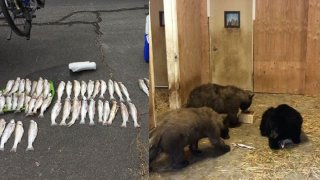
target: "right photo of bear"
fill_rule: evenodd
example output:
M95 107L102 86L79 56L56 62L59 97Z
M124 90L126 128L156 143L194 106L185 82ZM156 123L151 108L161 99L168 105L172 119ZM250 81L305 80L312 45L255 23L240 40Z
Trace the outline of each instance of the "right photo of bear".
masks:
M269 147L272 149L279 149L284 147L286 143L291 141L296 144L300 143L301 128L302 126L303 120L301 115L298 111L286 104L281 104L275 108L271 107L263 113L261 122L260 127L260 132L262 136L268 137L269 143Z

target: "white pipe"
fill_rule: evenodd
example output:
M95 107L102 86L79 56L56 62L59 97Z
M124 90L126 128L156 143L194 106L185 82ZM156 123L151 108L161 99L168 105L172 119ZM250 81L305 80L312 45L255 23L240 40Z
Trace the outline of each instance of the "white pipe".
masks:
M96 63L94 62L84 61L86 62L78 62L70 63L69 65L69 69L73 72L77 72L85 70L95 70L96 68Z

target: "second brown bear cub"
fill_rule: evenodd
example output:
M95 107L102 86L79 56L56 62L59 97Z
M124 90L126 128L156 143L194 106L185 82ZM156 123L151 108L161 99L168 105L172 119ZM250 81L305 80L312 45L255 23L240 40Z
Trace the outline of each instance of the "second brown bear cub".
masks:
M160 152L168 153L172 160L172 167L176 169L182 168L188 165L188 161L185 160L184 155L184 147L189 146L190 151L194 154L201 153L198 149L198 141L203 138L208 137L211 143L216 147L226 152L230 151L230 146L226 145L221 138L225 139L229 138L228 129L223 123L223 118L218 114L210 108L206 107L200 108L184 108L176 110L170 111L162 117L160 122L157 127L150 132L149 137L150 137L149 142L149 164L155 159Z

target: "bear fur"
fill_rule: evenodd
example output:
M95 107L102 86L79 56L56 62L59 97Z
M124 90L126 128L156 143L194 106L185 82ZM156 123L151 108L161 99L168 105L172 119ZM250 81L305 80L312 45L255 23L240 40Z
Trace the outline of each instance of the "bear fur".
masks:
M189 95L187 102L186 107L201 107L206 106L211 108L215 111L219 113L226 113L227 117L224 123L229 127L236 127L240 125L237 115L239 110L239 108L243 111L247 110L251 105L254 94L250 91L243 90L237 87L233 86L223 86L216 84L206 84L197 87L193 89Z
M197 154L202 152L198 150L198 141L203 138L208 137L211 143L218 148L226 152L230 151L230 146L226 145L220 137L225 138L229 138L228 129L223 123L223 119L221 115L218 114L211 109L206 107L200 108L184 108L176 110L170 111L162 116L161 120L157 127L150 131L149 138L149 165L154 160L160 152L164 152L168 154L172 160L172 167L175 169L179 169L184 167L189 164L184 157L184 147L188 145L192 154Z
M260 132L262 136L268 137L269 143L269 147L272 149L280 149L281 147L280 142L286 139L291 139L293 143L297 144L301 142L300 138L301 130L303 119L301 115L298 111L286 104L282 104L275 108L271 107L264 112L262 118L260 125Z

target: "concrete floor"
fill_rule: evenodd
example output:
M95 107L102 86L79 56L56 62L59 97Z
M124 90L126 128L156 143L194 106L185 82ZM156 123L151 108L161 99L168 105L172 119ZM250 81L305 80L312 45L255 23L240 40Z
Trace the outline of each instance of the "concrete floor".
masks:
M143 51L145 23L145 13L149 11L144 8L147 0L138 0L134 1L128 0L96 0L92 1L76 0L66 1L58 0L56 1L47 1L46 7L38 12L32 29L31 40L27 41L22 37L13 36L11 41L6 40L8 28L0 21L0 72L0 87L4 87L7 81L17 77L35 79L41 77L53 80L56 87L61 80L84 80L111 79L122 82L127 86L128 90L137 109L142 128L138 129L133 128L133 123L129 122L129 127L125 129L120 128L121 116L119 112L112 126L107 128L97 125L91 128L87 125L81 126L77 124L69 128L50 126L50 114L52 106L46 111L44 120L36 117L24 117L24 114L6 114L0 116L8 121L12 118L25 122L25 134L29 125L29 120L33 119L38 122L39 130L37 138L34 144L35 152L24 152L27 144L27 138L26 133L19 145L17 153L9 153L14 139L11 137L5 147L5 152L0 154L0 177L7 179L137 179L146 178L148 174L147 153L148 134L147 125L148 104L147 97L138 87L138 78L148 77L148 64L143 61ZM97 70L77 73L73 73L68 70L68 63L76 61L93 61L97 63Z

